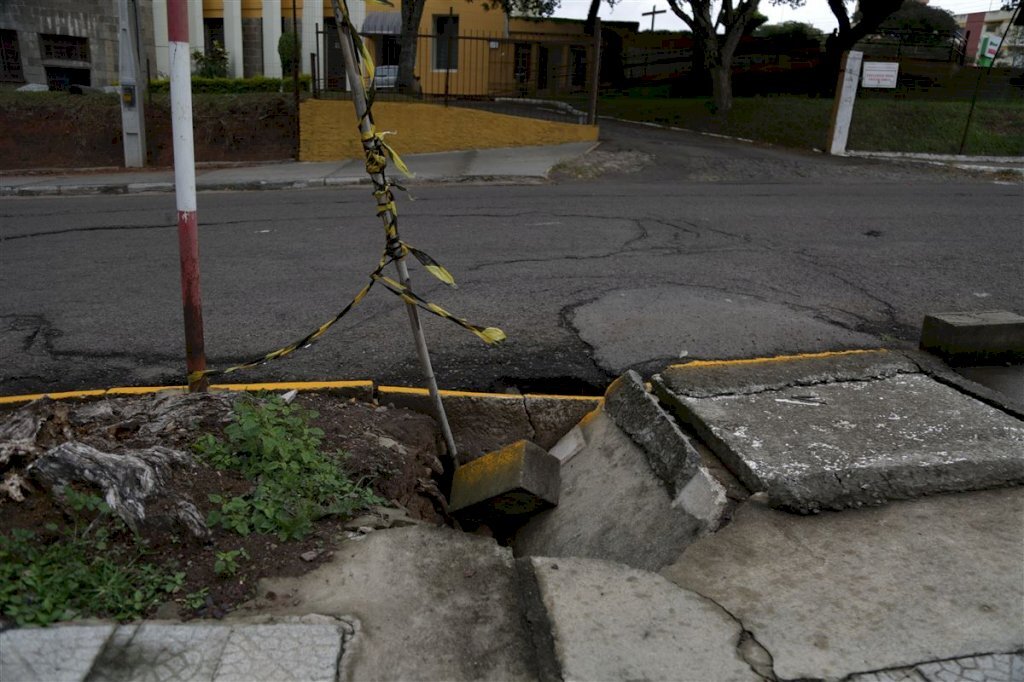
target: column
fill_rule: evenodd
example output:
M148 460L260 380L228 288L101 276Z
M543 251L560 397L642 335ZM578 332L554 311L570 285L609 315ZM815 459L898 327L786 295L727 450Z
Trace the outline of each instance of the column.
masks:
M276 78L282 77L282 67L278 47L281 34L282 19L281 10L281 0L262 0L262 24L264 76Z
M152 0L154 32L154 43L156 59L154 78L168 77L170 71L167 17L167 0Z
M205 47L205 33L203 21L203 0L188 0L188 31L190 50L197 51L203 52Z
M223 0L224 29L225 37L225 48L228 54L228 77L242 78L244 74L244 62L241 15L241 0Z
M310 53L316 52L316 30L317 24L323 31L323 0L303 0L301 17L300 74L310 74Z

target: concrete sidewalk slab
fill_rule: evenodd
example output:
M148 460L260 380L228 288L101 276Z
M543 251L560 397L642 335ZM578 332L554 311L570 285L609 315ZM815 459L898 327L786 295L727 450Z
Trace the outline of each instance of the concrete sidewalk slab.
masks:
M1024 483L1024 422L922 374L908 373L917 367L898 354L881 353L852 353L732 362L711 362L671 367L653 382L663 400L674 408L678 418L695 430L734 474L751 490L767 492L771 505L803 513L873 504L936 493L969 490Z
M752 501L739 508L730 526L693 544L676 564L661 571L671 581L715 601L734 615L773 656L775 674L781 679L840 679L852 674L984 654L1020 652L1024 642L1024 488L938 496L876 508L808 516L788 515Z
M197 682L329 682L345 678L343 653L355 630L351 623L326 617L307 616L274 623L171 623L154 621L123 625L59 625L46 628L26 628L0 633L0 677L6 682L80 682L84 681L133 682L144 680L171 682L190 680Z
M531 680L537 677L531 636L522 618L516 570L510 551L487 539L443 528L414 526L374 532L341 545L331 561L303 577L266 580L260 583L258 599L237 612L241 618L256 612L274 617L315 613L340 616L350 614L358 618L362 626L353 643L350 673L354 680Z
M600 560L533 558L533 563L541 595L550 620L556 655L565 680L643 680L651 682L689 680L722 682L763 680L740 654L741 627L732 617L712 602L690 591L681 589L659 575Z
M415 177L402 180L408 182L525 181L532 182L544 180L552 167L561 162L584 154L596 145L592 141L556 145L456 151L402 156ZM301 162L257 163L219 168L197 168L197 189L201 191L282 189L354 184L368 181L363 162L360 158L323 162ZM41 175L0 175L0 196L30 196L112 194L174 191L173 169L115 172L70 172Z

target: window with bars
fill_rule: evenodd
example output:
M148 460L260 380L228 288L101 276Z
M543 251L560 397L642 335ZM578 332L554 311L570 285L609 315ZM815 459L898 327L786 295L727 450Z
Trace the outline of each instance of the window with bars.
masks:
M24 82L17 31L13 30L0 30L0 82L7 82L20 83Z
M89 55L88 38L84 37L50 34L39 34L42 59L47 60L53 60L86 62L90 60Z
M434 70L458 70L458 46L459 16L451 15L437 15L433 16L434 30Z

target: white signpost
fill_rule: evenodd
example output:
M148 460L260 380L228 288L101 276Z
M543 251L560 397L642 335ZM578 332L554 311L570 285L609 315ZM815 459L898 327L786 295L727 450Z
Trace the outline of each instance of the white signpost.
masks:
M120 0L118 4L119 38L119 77L121 100L122 130L125 164L125 168L138 168L145 166L146 156L146 137L143 98L146 87L146 81L141 68L138 7L135 0Z
M863 52L852 50L845 55L836 96L829 139L830 140L829 153L833 155L845 155L854 103L863 60Z
M898 62L881 62L865 61L863 64L863 71L861 81L862 88L879 88L892 89L897 88L899 64Z

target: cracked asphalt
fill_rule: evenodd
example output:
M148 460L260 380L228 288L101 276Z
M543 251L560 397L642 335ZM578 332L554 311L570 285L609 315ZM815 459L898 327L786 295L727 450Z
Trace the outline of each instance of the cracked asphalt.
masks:
M502 327L510 340L494 349L449 322L425 315L425 327L440 385L455 389L594 393L627 367L649 372L678 357L720 358L878 346L913 347L923 314L942 311L995 309L1024 310L1024 233L1019 229L1023 186L936 167L825 157L613 122L602 122L603 173L587 179L587 159L556 172L551 183L539 185L418 185L398 198L402 237L449 267L460 286L452 292L411 264L416 291L475 323ZM184 355L173 194L3 199L0 210L0 394L183 382ZM198 197L207 356L213 368L248 359L298 339L334 315L364 283L384 243L367 187L241 193L212 191ZM402 302L382 288L377 288L313 348L230 379L253 381L371 378L383 384L418 385L420 376ZM636 162L606 164L609 154Z

